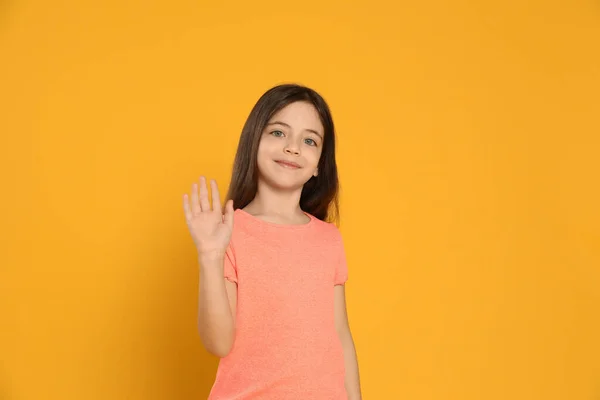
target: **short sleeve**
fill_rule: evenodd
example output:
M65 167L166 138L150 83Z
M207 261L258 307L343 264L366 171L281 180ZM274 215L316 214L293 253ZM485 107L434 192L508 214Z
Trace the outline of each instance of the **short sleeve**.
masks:
M237 271L237 267L235 254L233 246L231 239L226 251L224 261L224 277L228 280L232 282L236 283L238 282Z
M337 251L338 252L337 261L335 268L335 272L334 285L343 285L348 279L348 269L346 255L342 237L340 234L339 239L339 243Z

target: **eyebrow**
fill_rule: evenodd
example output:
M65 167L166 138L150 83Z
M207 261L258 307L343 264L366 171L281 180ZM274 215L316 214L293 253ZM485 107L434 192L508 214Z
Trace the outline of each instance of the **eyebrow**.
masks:
M272 125L281 125L291 129L291 127L290 125L280 121L274 121L269 123L268 122L267 126ZM312 129L307 129L305 130L315 134L316 135L322 140L324 140L323 139L322 135L318 132Z

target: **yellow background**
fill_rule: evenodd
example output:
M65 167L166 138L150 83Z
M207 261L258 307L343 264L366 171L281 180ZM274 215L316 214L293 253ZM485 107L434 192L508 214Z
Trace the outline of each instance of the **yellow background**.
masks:
M456 400L535 399L600 399L600 219L599 214L600 4L593 1L485 1L239 2L227 11L229 3L180 1L37 2L16 0L0 2L0 112L2 189L0 398L13 400L122 399L204 399L212 383L217 361L203 350L196 331L197 265L183 217L180 197L201 174L216 178L225 192L239 133L250 108L264 90L280 82L300 82L316 88L330 101L339 134L339 164L342 189L342 225L350 266L348 306L359 357L365 399Z

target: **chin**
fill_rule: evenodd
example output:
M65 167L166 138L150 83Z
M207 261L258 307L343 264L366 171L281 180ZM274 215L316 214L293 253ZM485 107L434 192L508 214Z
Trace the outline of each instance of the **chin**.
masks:
M300 174L276 173L278 172L268 171L267 173L263 173L259 172L261 179L269 186L275 189L285 191L293 191L301 189L304 185L311 177L305 177Z
M293 180L288 178L263 176L263 181L269 186L275 189L282 191L293 191L301 189L304 185L305 182L300 180Z

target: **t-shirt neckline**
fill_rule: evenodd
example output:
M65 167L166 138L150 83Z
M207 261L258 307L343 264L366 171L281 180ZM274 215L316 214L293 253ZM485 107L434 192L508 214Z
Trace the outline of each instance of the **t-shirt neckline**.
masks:
M241 208L235 210L241 214L263 225L272 227L280 229L305 229L313 225L316 217L304 211L302 212L311 219L306 223L302 224L283 224L267 221L253 215Z

